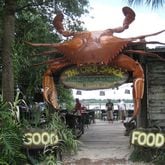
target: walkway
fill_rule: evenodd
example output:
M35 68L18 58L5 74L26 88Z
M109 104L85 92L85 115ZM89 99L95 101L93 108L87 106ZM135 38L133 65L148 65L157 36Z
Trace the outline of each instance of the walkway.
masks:
M142 165L142 163L133 163L128 161L129 155L131 151L131 149L129 143L129 137L125 136L124 135L124 129L125 129L121 121L115 121L113 124L106 121L96 120L96 123L94 124L89 125L89 128L87 128L84 135L79 139L82 143L77 154L69 157L64 158L64 165Z

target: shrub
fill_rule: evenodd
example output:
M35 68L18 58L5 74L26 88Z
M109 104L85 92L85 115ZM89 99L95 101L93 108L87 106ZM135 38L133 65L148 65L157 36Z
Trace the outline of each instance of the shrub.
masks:
M3 102L2 98L1 100L0 98L0 148L1 146L0 155L0 164L7 164L18 165L22 159L23 160L26 159L26 158L22 151L23 137L23 135L21 127L17 120L13 114L8 103Z

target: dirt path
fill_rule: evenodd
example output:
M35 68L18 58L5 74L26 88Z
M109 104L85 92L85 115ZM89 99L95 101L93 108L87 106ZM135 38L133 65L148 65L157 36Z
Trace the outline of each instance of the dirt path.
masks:
M106 121L96 120L96 123L94 124L89 125L89 128L87 128L84 135L79 139L82 143L77 154L72 156L66 157L64 157L64 165L146 165L142 163L135 163L128 161L130 153L131 153L131 148L129 144L129 138L128 136L124 136L124 127L121 121L115 121L113 124Z

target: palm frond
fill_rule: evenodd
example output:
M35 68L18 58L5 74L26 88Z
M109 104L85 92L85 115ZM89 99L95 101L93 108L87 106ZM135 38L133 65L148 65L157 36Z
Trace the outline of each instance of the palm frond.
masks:
M75 135L73 135L72 130L69 129L64 122L63 122L58 114L59 113L54 113L52 117L52 119L49 124L48 127L51 130L55 130L57 133L58 137L60 141L59 142L60 147L59 148L64 150L62 151L67 151L71 153L72 151L75 152L77 151L78 145L78 140L75 140Z
M2 162L6 162L9 164L11 164L16 165L18 160L25 159L25 157L23 153L21 151L23 143L23 134L21 130L21 125L17 122L16 122L10 109L10 108L9 104L6 103L1 100L0 101L0 144L1 148L0 153L0 161Z
M127 0L128 4L132 6L137 5L144 5L151 6L151 8L155 9L161 7L163 7L165 0Z

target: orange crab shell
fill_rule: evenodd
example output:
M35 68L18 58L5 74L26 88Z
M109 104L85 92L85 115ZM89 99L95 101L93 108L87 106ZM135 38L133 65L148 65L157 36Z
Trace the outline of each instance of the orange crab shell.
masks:
M64 43L59 47L57 47L58 50L64 54L64 58L65 58L73 64L95 64L102 63L107 64L111 62L114 58L122 52L123 48L126 47L129 42L129 41L113 36L102 36L97 40L94 39L94 35L92 36L92 31L88 33L91 34L91 35L88 36L91 36L90 38L82 38L77 36L69 41Z

